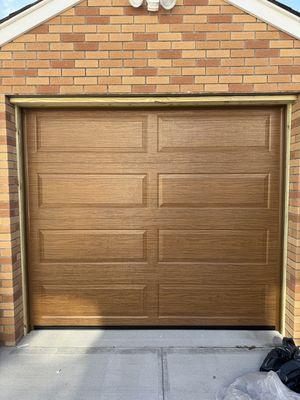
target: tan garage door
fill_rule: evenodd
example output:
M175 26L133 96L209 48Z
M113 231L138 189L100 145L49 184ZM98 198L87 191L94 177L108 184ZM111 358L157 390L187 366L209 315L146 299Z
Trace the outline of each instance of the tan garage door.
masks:
M32 324L41 326L70 325L128 325L279 326L281 239L281 147L284 110L280 107L244 107L203 109L27 110L24 114L27 158L28 234L28 259Z

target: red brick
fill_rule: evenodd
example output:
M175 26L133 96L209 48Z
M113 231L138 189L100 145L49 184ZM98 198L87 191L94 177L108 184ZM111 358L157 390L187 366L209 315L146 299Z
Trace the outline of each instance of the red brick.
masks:
M206 38L206 34L202 32L190 32L186 33L182 33L182 39L185 40L190 40L194 41L203 40Z
M265 49L270 47L270 41L268 40L246 40L245 42L246 48L255 49Z
M99 25L104 24L109 24L109 22L110 20L108 16L91 16L86 18L87 22L87 24L95 24Z
M49 25L43 24L45 25L41 25L35 28L30 31L31 34L36 34L49 33Z
M255 51L256 58L257 57L278 57L280 52L278 49L259 49Z
M153 76L157 75L157 68L135 68L134 71L134 75L137 76Z
M300 74L300 65L291 65L285 66L281 65L283 66L279 66L279 73L282 74L289 74L291 75L296 74Z
M74 68L75 64L75 61L71 60L52 60L51 63L51 68Z
M37 76L38 74L38 70L36 69L17 69L13 71L16 76Z
M154 33L134 33L133 38L133 40L138 41L156 41L158 39L158 35Z
M85 35L81 34L71 33L65 33L60 35L62 43L63 42L83 42L85 39Z
M99 15L99 8L97 7L86 7L88 6L83 7L77 6L79 7L75 7L75 13L76 15L87 16Z
M194 82L194 77L192 76L175 76L170 78L170 84L193 84Z
M231 23L232 21L232 16L230 15L208 15L208 22L211 23Z
M178 50L160 50L162 51L158 51L158 58L165 58L169 59L176 58L181 58L182 56L182 52Z
M182 15L167 14L167 15L162 14L160 15L159 16L159 23L164 24L179 24L183 22L183 18Z
M74 43L74 50L86 50L91 51L98 50L99 46L100 45L96 42L77 42L79 43Z

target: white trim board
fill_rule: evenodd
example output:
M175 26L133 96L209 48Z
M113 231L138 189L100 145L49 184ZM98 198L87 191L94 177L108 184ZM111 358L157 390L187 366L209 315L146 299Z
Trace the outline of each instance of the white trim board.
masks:
M22 12L7 20L0 24L0 47L16 38L21 35L40 25L46 21L60 14L66 10L74 6L83 0L44 0L28 8Z
M0 47L41 24L57 15L81 2L83 0L43 0L0 24ZM266 0L225 0L229 3L268 23L282 31L287 33L300 40L300 18L284 9Z
M293 14L286 10L267 0L225 0L229 3L241 9L263 21L296 38L300 40L300 19L297 15Z

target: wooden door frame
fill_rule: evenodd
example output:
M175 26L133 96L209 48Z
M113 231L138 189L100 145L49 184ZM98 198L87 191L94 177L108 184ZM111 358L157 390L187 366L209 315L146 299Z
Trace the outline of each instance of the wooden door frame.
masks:
M282 153L284 157L283 160L282 179L284 179L283 186L282 215L282 260L281 295L280 325L280 332L285 335L286 317L286 301L287 279L288 248L288 233L289 211L289 196L290 174L290 161L291 143L292 121L292 113L293 103L286 104L286 109L284 133L283 132L284 137Z
M281 225L282 233L282 263L281 286L280 313L280 330L283 334L285 330L286 290L287 250L288 244L288 216L289 194L290 159L290 148L292 113L292 105L297 101L297 95L287 95L270 94L266 95L210 96L197 96L125 97L11 97L10 102L15 108L17 155L17 162L19 185L18 195L19 199L20 236L21 256L22 280L23 301L24 331L25 335L31 330L27 272L26 239L26 194L25 186L26 182L25 175L26 170L22 126L22 108L103 108L112 108L123 107L127 108L160 107L172 108L179 107L235 106L248 105L284 105L286 108L285 126L281 151L283 155L282 178L283 186L282 190L284 197L282 200L282 221Z

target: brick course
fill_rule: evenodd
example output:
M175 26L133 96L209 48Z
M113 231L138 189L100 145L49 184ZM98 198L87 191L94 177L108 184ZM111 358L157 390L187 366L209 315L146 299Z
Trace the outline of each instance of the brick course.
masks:
M213 0L199 1L179 0L175 8L170 11L161 10L157 13L149 13L143 8L135 9L128 4L128 0L87 0L45 23L2 47L0 54L0 91L4 94L75 94L143 93L140 85L153 84L152 93L180 93L243 92L250 93L300 91L299 71L300 49L299 41L261 21L228 4L223 0ZM163 74L163 79L148 78L150 69L155 65L160 71L150 71L151 76ZM171 70L176 67L180 69L176 73Z
M20 261L19 234L19 219L18 188L16 150L16 137L14 115L14 110L3 95L0 98L0 202L0 343L4 343L11 346L23 335L22 296L21 271Z
M13 345L22 334L22 306L18 216L17 184L14 117L13 110L5 96L12 95L72 95L145 94L215 94L242 93L246 94L300 92L300 41L276 29L222 0L178 0L175 8L170 11L161 10L157 13L149 13L143 8L135 9L128 4L128 0L86 0L2 47L0 51L0 177L1 181L0 200L0 341ZM287 280L287 327L290 334L300 338L300 282L298 245L300 237L299 219L300 157L300 104L294 106L291 161L289 244L289 256Z
M288 253L287 278L286 324L289 335L296 335L299 339L300 327L300 256L300 220L299 216L300 204L300 141L300 102L293 107L292 129L291 140L291 150L289 196L289 218Z

